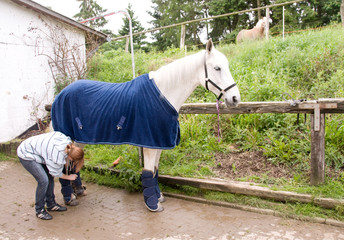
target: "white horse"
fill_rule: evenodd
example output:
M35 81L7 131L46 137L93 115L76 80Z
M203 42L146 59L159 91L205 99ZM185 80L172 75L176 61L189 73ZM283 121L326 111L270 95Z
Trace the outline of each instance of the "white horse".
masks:
M197 53L175 61L158 69L149 73L149 79L153 81L160 92L160 98L166 99L177 115L182 105L194 90L197 86L201 85L211 91L218 96L218 99L223 98L226 106L236 106L240 101L240 94L238 89L229 70L229 64L227 58L221 53L214 48L213 43L210 38L206 45L206 49ZM138 144L135 143L132 145L143 146L143 151L144 167L142 171L142 181L144 200L146 207L151 211L156 212L164 210L161 203L165 200L158 186L158 175L159 161L162 149L172 148L175 146L160 147L154 148L154 146ZM52 109L52 119L54 130L59 121L71 121L77 120L78 130L73 129L74 132L79 130L87 133L87 124L82 123L88 119L83 120L76 117L69 120L69 116L65 116L59 120L60 115L66 115L73 114L73 112L67 113L59 113L57 105L54 111L54 105L57 100L55 99ZM126 122L135 117L122 117L117 125L117 129L120 134L124 130ZM77 89L76 95L80 97L84 89ZM94 103L83 102L83 106L77 108L82 108ZM71 108L64 100L62 108ZM96 111L97 107L93 110L86 107L84 111ZM90 140L84 142L81 135L80 139L82 143L90 143ZM157 119L153 122L156 126L161 120ZM180 134L176 131L176 128L172 128L173 134ZM102 113L98 118L104 118L106 113ZM143 102L143 98L151 98L148 96L140 97ZM113 85L106 85L106 90ZM140 115L138 108L135 114ZM80 84L84 84L81 79L75 83L81 81ZM96 134L104 129L98 129ZM77 139L72 139L78 142L78 137L74 137ZM64 131L57 128L57 131ZM99 142L108 143L101 140ZM123 141L125 144L129 141ZM68 131L64 134L68 135ZM141 126L145 129L147 127ZM88 130L93 131L94 129Z
M247 30L245 29L240 31L237 36L236 41L238 43L248 40L255 40L262 39L264 36L264 32L266 25L266 17L263 17L263 18L259 20L255 27L252 29Z

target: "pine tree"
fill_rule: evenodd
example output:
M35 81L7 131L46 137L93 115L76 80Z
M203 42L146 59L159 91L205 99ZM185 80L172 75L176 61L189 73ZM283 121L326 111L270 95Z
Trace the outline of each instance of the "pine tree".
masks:
M143 26L141 24L134 15L134 12L132 8L132 6L129 2L127 9L126 10L129 15L131 19L132 25L132 33L136 32L140 32L144 30ZM146 35L145 34L141 34L139 35L133 36L133 38L134 48L139 49L143 47L146 43L144 40L146 39ZM129 35L130 30L129 25L129 19L126 17L123 18L123 22L124 24L119 31L119 34L120 36Z
M153 12L148 13L154 18L151 22L155 28L156 28L182 22L204 17L203 9L204 5L204 0L152 0L153 6ZM156 46L160 51L172 46L179 47L181 31L180 27L176 27L174 28L169 28L158 31L152 34L154 39L157 40L152 44ZM199 35L201 31L204 27L204 23L197 22L199 23L188 24L186 27L186 32L185 43L189 45L196 45L200 43Z
M102 15L107 11L107 9L103 9L96 1L97 0L81 0L82 2L79 7L80 11L78 14L74 15L74 19L75 18L79 21L81 21L90 18ZM93 28L98 29L99 29L105 25L108 21L104 18L100 18L100 19L90 21L86 23L85 24Z

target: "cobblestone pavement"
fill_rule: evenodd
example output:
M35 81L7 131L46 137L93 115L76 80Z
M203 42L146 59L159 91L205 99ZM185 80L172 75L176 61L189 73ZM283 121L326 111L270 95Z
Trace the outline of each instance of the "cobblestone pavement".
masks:
M53 220L45 221L36 218L34 211L34 195L36 184L34 179L18 162L8 161L0 161L0 239L34 239L41 240L50 239L54 240L67 239L125 239L160 240L237 239L243 240L256 239L278 239L300 240L305 239L314 240L318 239L335 240L344 239L344 228L321 224L305 222L249 212L198 203L167 197L164 204L165 211L158 213L150 213L143 204L143 196L139 193L130 193L124 190L110 188L87 183L88 195L80 199L80 205L73 207L69 207L65 213L53 212ZM57 200L61 205L62 201L59 183L55 181L55 191Z

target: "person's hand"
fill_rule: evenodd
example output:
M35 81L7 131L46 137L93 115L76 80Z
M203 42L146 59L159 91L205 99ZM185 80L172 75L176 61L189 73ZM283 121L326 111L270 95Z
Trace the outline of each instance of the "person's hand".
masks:
M69 176L69 180L74 180L78 177L77 174L69 174L71 175L67 175Z
M62 176L60 178L67 180L71 180L71 181L75 180L78 176L77 174L69 174L71 175L62 174Z

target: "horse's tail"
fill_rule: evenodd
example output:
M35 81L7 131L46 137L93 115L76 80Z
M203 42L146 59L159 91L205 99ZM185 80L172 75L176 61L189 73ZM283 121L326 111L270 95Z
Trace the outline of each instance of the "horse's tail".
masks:
M265 34L265 27L262 27L259 31L259 37L260 39L264 38Z
M53 132L54 130L52 125L52 121L50 121L49 125L46 129L45 131L48 132Z
M238 34L236 38L236 42L237 44L243 41L243 34L244 30L241 30Z

